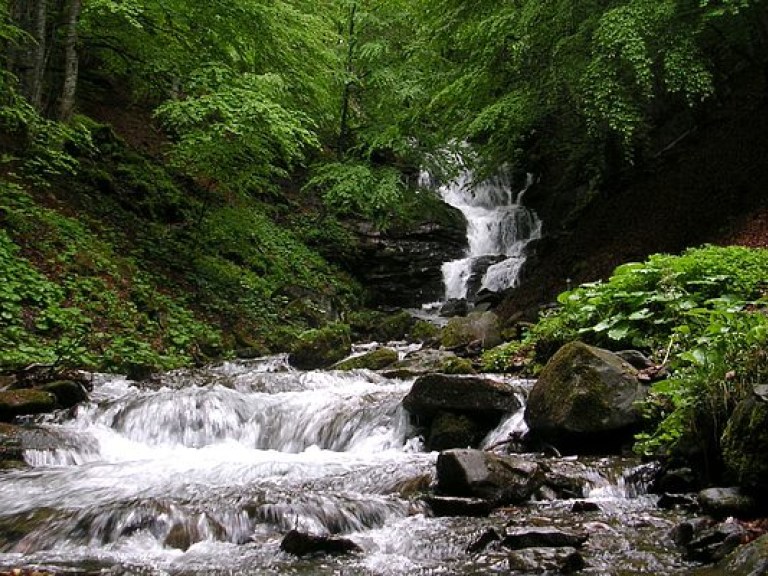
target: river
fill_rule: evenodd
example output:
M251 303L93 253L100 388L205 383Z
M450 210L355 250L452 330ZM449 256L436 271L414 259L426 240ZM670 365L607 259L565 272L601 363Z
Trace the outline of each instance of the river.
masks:
M25 442L29 468L0 474L0 567L41 567L58 573L176 575L344 574L351 575L455 574L462 575L509 573L506 553L492 550L472 555L465 550L487 527L546 525L563 526L591 535L582 552L588 564L584 574L686 574L688 569L666 535L679 518L676 512L660 511L637 478L638 461L616 458L584 460L594 473L585 497L599 504L601 513L572 514L570 500L548 500L498 511L487 518L433 518L424 504L404 487L420 477L425 484L433 477L437 454L425 452L401 404L413 380L388 379L374 372L297 371L289 368L283 356L255 361L226 363L205 369L169 373L147 385L114 376L96 375L90 403L79 407L74 415L61 414L37 424ZM357 543L364 552L345 557L296 558L279 550L282 535L294 528L316 534L339 534ZM510 416L486 443L521 425L520 413Z

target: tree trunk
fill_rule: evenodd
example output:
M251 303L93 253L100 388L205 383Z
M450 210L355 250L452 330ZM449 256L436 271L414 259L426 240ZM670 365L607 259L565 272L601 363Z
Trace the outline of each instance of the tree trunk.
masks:
M353 3L350 10L348 34L348 46L347 59L345 69L347 76L345 80L342 97L340 125L337 153L340 159L344 157L348 143L348 122L352 85L351 76L353 72L353 64L355 44L355 19L357 4Z
M64 77L58 112L58 118L62 121L68 121L71 117L74 109L77 84L79 63L77 48L78 37L77 28L83 0L70 0L66 14L65 27L64 54Z
M14 23L29 35L20 41L19 45L10 47L8 58L9 67L19 80L22 95L38 110L42 109L43 86L45 69L47 41L46 29L47 25L47 0L17 0L11 4L9 12Z

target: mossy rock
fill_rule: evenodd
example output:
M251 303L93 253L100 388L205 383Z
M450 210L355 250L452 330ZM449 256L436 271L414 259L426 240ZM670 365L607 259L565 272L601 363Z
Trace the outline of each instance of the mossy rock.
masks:
M762 490L768 488L768 439L768 385L756 386L753 393L739 403L731 416L723 435L721 443L725 467L732 480L741 485Z
M426 342L438 338L442 330L436 325L424 320L417 320L410 331L409 338L411 341L422 342Z
M616 450L636 432L642 420L636 404L646 397L648 389L638 381L636 369L611 352L578 342L573 342L561 348L544 368L528 399L525 415L532 437L554 445L566 452L591 453Z
M473 374L476 372L471 361L468 358L454 357L447 358L440 368L439 372L446 374Z
M453 448L464 448L476 446L488 432L487 427L466 415L449 412L440 412L432 421L427 439L426 447L427 451L440 451Z
M43 390L27 389L13 390L0 391L0 421L4 421L8 422L17 416L37 414L53 411L56 407L56 397L51 393Z
M346 357L349 353L351 345L351 335L349 325L337 323L322 328L310 330L301 334L293 345L289 358L290 364L298 369L309 370L325 368L330 366Z
M344 360L334 365L332 369L341 370L353 370L357 369L380 370L388 367L397 362L399 358L398 354L395 350L388 348L381 348L362 355Z
M358 341L369 341L386 342L404 339L414 326L416 321L408 312L401 310L390 313L370 310L354 312L348 315L347 320L350 325L354 339Z
M80 403L88 400L88 395L85 389L80 383L68 380L61 380L48 383L40 387L41 390L52 393L56 398L58 406L62 408L70 408Z
M493 347L501 343L500 328L498 318L493 312L474 312L467 316L451 318L441 333L441 345L448 349L463 347L475 341L481 341L484 348Z

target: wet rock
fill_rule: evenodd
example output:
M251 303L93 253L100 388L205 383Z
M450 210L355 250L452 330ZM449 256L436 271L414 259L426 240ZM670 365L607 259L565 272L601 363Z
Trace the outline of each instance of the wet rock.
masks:
M472 259L470 266L469 273L466 283L468 297L473 300L477 299L477 294L481 289L485 275L490 267L500 263L508 258L504 255L483 255ZM488 293L490 290L485 289Z
M427 349L423 349L408 354L404 359L397 363L389 370L382 373L385 377L392 378L401 378L405 379L424 375L428 373L441 372L445 363L457 358L456 354L452 352L441 350Z
M747 535L746 530L740 525L734 522L725 522L705 530L685 545L686 559L706 563L718 562L736 549Z
M0 391L0 421L12 421L16 416L29 415L49 412L55 409L56 405L56 398L52 393L41 390L29 389L22 389L18 390L12 390Z
M592 482L596 473L594 469L578 461L560 459L556 460L541 461L540 466L545 475L544 486L552 492L555 499L564 499L583 498Z
M440 341L442 346L448 349L464 349L474 342L480 342L482 348L491 348L502 343L499 320L496 314L487 311L485 312L473 312L465 317L455 317L450 319L447 325L443 328Z
M0 469L11 469L24 467L25 465L23 454L23 447L19 427L8 424L0 424Z
M735 487L729 487L725 488L711 488L703 490L698 493L699 502L704 512L718 518L722 518L733 516L740 518L752 518L758 516L764 510L760 502L753 496L744 492L741 488Z
M464 415L451 412L439 412L431 422L425 448L429 451L440 451L453 448L464 448L477 445L488 432L488 427L475 420Z
M199 534L189 526L182 523L178 523L173 525L173 526L164 540L164 546L180 550L185 551L193 544L200 540Z
M641 423L641 416L636 405L647 396L648 389L637 380L637 370L613 353L578 342L573 342L561 348L547 364L530 394L525 414L532 439L553 444L564 453L590 453L613 452L632 440L632 435Z
M718 566L720 574L726 574L729 576L764 576L768 575L768 535L763 535L752 542L739 548L722 561Z
M380 370L388 367L396 363L399 359L398 352L390 348L380 348L365 354L344 360L335 364L331 368L337 370L353 370L357 369Z
M488 528L474 541L467 547L467 553L473 554L484 551L490 544L501 540L501 537L497 531L493 528Z
M600 507L597 503L588 501L577 501L573 503L571 508L571 512L579 514L582 513L597 512L602 511Z
M437 496L432 495L424 497L423 501L428 505L434 516L439 517L484 517L489 515L494 507L489 501L478 498L468 498Z
M573 548L531 548L514 552L509 555L509 569L514 572L522 572L527 574L550 573L571 574L583 570L587 565L581 553Z
M472 413L486 417L499 417L503 414L513 412L520 408L520 403L516 396L514 388L504 383L489 378L441 374L428 374L418 378L403 401L403 406L411 413L421 417L431 418L441 411L452 410L464 413Z
M467 300L463 298L459 299L448 299L440 308L439 313L440 317L448 317L465 316L469 311L469 306Z
M699 517L682 522L674 527L670 532L670 537L675 544L679 547L686 547L691 541L705 530L711 527L715 524L714 520L708 517Z
M691 468L683 467L663 471L653 482L650 490L654 493L661 494L665 493L680 494L698 491L700 487L700 483L698 478Z
M61 380L48 383L41 386L40 389L44 391L49 392L55 396L58 406L62 408L70 408L88 400L88 394L84 387L79 382L68 380Z
M740 485L764 491L768 489L768 431L768 385L754 386L753 393L739 403L732 414L722 437L722 449L723 459L726 469L734 481Z
M290 364L298 369L309 370L327 367L345 358L349 353L351 345L350 328L343 324L332 324L320 329L305 331L293 344L289 359Z
M424 474L422 475L396 482L387 489L384 493L394 493L398 494L403 498L410 498L420 493L425 492L428 490L432 481L432 474Z
M353 273L368 287L375 303L405 307L417 307L426 302L436 301L442 297L444 290L442 268L444 262L461 258L467 246L466 229L466 219L460 211L444 203L437 201L419 208L419 220L405 227L395 226L383 231L361 224L357 230L360 241L359 261L353 264Z
M513 456L500 456L478 450L459 449L445 451L439 455L436 466L437 474L437 491L441 494L454 496L482 498L496 505L513 504L527 501L542 484L544 480L543 474L536 463Z
M488 378L434 373L422 376L417 379L403 401L403 405L411 415L416 424L424 428L428 449L433 450L474 446L497 425L503 416L518 409L520 404L514 388L502 382Z
M280 549L287 553L298 556L303 556L311 554L318 554L341 555L363 551L358 545L349 539L327 536L319 536L301 532L296 530L292 530L286 534L281 542Z
M676 509L696 510L698 507L698 501L694 496L687 494L674 494L666 493L661 495L657 503L658 508L667 510Z
M539 527L535 528L520 528L506 533L501 542L502 546L513 550L517 550L527 548L551 548L568 547L577 548L583 545L588 539L587 534L579 534L548 527Z

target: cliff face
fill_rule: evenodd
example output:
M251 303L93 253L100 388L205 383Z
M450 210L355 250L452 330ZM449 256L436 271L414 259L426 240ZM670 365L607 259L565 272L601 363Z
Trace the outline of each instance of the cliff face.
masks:
M546 175L527 198L544 220L544 239L534 247L521 287L510 292L501 308L505 317L534 316L539 305L549 302L569 285L605 278L621 263L643 259L649 254L659 252L675 253L693 245L740 243L755 246L768 244L768 115L768 102L765 77L757 75L743 80L728 97L712 103L704 117L694 119L688 112L685 129L679 130L680 117L670 118L666 129L676 122L680 135L665 144L660 134L655 135L655 152L648 153L642 164L619 175L587 203L584 188L564 189L548 183L556 180L555 175Z

